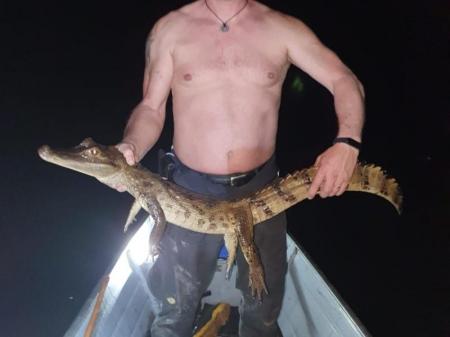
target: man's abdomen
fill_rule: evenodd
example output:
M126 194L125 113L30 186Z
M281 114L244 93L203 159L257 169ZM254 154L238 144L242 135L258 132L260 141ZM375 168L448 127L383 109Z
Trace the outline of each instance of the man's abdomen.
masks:
M229 89L215 90L195 96L174 98L174 146L176 154L184 164L198 171L215 174L226 174L249 171L260 165L269 159L274 152L278 117L279 97L272 92L266 92L259 90Z

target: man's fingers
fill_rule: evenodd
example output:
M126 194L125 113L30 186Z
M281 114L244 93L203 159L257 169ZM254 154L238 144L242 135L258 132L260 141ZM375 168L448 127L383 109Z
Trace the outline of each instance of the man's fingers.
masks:
M122 185L117 186L115 187L117 191L121 192L125 192L126 191L126 187Z
M314 198L323 182L325 176L324 175L323 171L319 169L316 174L310 187L309 188L307 196L309 200L310 199Z
M339 196L343 194L346 190L348 186L348 183L345 181L343 181L338 187L336 195Z
M332 191L329 196L336 196L340 188L341 187L337 184L335 184Z
M135 165L136 162L134 154L132 150L128 149L127 149L122 152L126 160L128 165L132 166Z
M136 164L137 160L136 159L135 149L134 145L127 143L119 143L116 147L123 155L128 165L132 166Z
M322 198L332 196L341 195L347 188L351 174L350 169L355 167L358 152L348 152L348 146L339 146L336 144L328 149L317 157L314 165L317 169L317 173L308 191L308 198L312 199L318 192Z
M336 196L342 187L342 186L345 182L344 176L341 172L341 174L336 175L333 183L333 187L332 187L330 192L328 196Z
M334 188L337 177L330 174L326 176L325 181L322 185L320 189L320 196L323 198L327 197L332 196L333 188Z
M135 153L135 149L133 145L128 143L120 143L115 146L120 152L121 152L125 159L127 163L127 164L131 166L136 164L137 160L136 159ZM127 189L125 185L114 183L108 183L104 181L101 181L104 183L108 186L120 192L124 192L128 190Z

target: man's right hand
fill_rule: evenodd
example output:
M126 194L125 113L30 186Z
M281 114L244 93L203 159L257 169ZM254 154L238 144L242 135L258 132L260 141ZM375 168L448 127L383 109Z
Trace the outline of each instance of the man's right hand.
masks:
M116 147L123 155L128 165L132 166L136 164L138 161L136 157L136 153L135 146L132 144L124 142L123 142L116 144ZM120 192L124 192L127 191L126 186L121 184L113 183L111 184L106 184L110 187L115 189Z
M134 145L130 143L125 142L121 142L116 145L116 148L122 153L125 158L128 165L132 166L136 164L138 162L136 154L136 149Z

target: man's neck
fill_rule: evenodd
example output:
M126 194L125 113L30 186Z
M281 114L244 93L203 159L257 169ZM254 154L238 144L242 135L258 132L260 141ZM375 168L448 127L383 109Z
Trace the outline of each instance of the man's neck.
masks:
M245 6L247 2L247 0L206 0L209 7L223 20L227 20L227 19L235 14Z

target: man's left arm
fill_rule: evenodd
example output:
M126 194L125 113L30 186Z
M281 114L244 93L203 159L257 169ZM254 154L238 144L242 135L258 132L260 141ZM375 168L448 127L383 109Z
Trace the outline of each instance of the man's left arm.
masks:
M348 67L343 64L336 54L322 44L312 31L300 21L292 17L285 16L283 25L289 61L304 71L328 89L334 95L334 104L338 122L338 132L337 137L349 137L361 143L361 135L364 122L364 90L361 83ZM318 156L315 164L318 170L309 190L308 197L312 198L318 193L323 197L339 195L345 191L355 167L359 150L346 143L336 143Z

